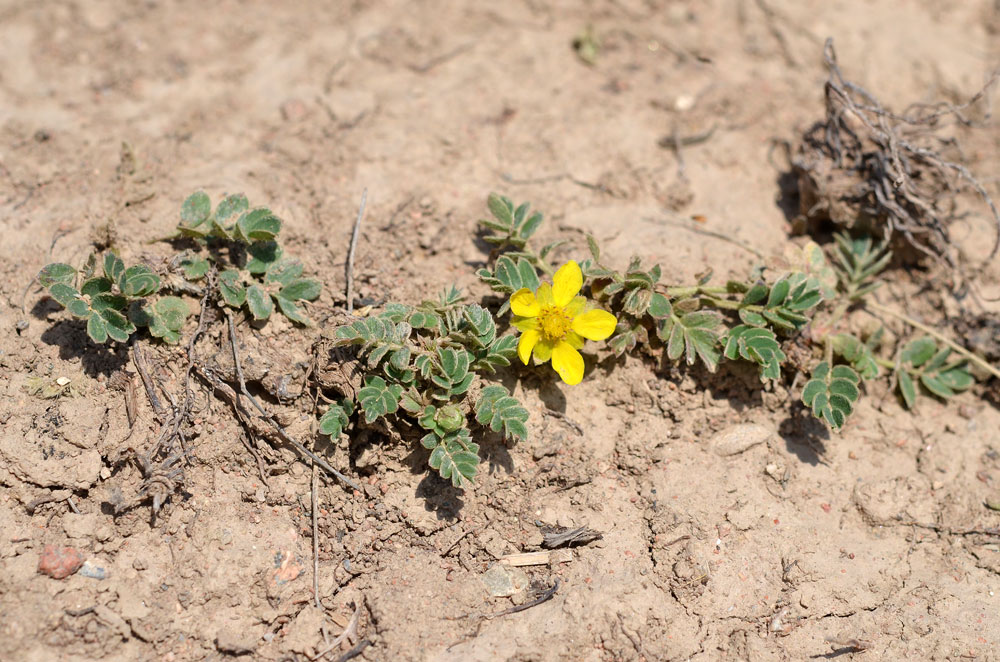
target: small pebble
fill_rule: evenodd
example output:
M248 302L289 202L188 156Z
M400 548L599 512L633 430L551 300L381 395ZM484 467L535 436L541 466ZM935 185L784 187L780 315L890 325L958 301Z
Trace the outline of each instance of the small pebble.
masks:
M738 424L729 427L718 433L711 439L710 444L717 455L724 456L731 456L744 452L750 448L766 441L771 438L774 433L772 429L766 426L757 424Z
M38 571L55 579L63 579L73 574L79 570L84 562L82 555L73 547L59 547L55 545L46 545L39 560Z

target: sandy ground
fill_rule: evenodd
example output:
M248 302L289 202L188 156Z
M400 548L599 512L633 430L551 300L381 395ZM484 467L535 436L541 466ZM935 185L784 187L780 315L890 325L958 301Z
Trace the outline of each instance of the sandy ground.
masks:
M362 660L1000 660L1000 515L982 505L1000 494L1000 412L975 390L946 405L926 397L913 415L878 385L840 435L802 418L789 383L761 394L753 376L734 369L714 376L601 355L580 387L556 386L543 371L503 377L530 408L532 440L510 449L494 444L476 488L457 491L426 473L424 452L367 437L331 449L330 462L365 482L364 493L319 480L319 609L313 603L311 469L288 449L269 449L265 484L226 405L203 396L181 488L154 519L147 504L114 517L111 502L136 493L140 470L117 460L129 445L144 449L157 429L144 401L132 435L113 375L129 365L127 352L93 347L80 326L32 286L21 314L23 288L47 259L80 262L95 242L116 246L127 260L162 264L171 247L147 241L170 232L186 194L242 192L285 218L289 245L326 284L315 313L343 305L347 244L362 188L370 195L355 271L359 298L415 302L454 281L477 297L487 293L473 273L486 257L473 232L490 190L531 202L548 215L545 238L570 240L561 256L584 250L584 232L595 233L613 263L635 254L664 263L666 279L679 283L710 266L721 276L745 273L755 258L741 247L681 229L689 218L771 255L790 243L782 201L783 145L823 116L823 39L833 36L843 69L891 104L973 95L997 61L1000 11L994 2L866 1L373 2L331 3L31 1L0 3L0 425L0 658L7 660L306 660L328 647L359 608L358 637L329 653L332 660L367 640ZM523 588L510 598L489 596L482 576L505 554L539 549L541 525L589 526L605 536L513 577ZM258 331L242 326L245 350L273 372L307 359L314 334L277 321ZM89 561L88 570L59 581L36 571L47 544L75 547ZM713 436L741 422L773 429L767 441L734 456L717 453ZM937 324L935 299L908 298L924 276L900 272L884 297ZM969 156L995 196L998 135L994 124L984 129ZM47 401L27 394L30 378L72 378L79 395ZM170 388L184 369L175 350L153 345L153 359ZM593 67L581 61L571 45L589 26L602 44ZM558 582L553 598L518 614L484 618L535 598ZM666 135L703 136L710 137L677 153L658 144ZM962 244L973 258L989 249L971 220ZM1000 294L996 265L983 276L983 294ZM310 419L291 407L287 424L308 434ZM25 508L46 494L62 500ZM223 347L220 325L207 340Z

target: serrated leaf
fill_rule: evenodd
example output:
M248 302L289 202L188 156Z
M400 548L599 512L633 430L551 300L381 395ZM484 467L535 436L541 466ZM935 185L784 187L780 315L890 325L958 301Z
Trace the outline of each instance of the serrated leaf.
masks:
M247 260L245 268L250 274L261 274L266 273L269 267L281 259L283 252L278 243L273 241L264 241L251 244L247 247Z
M196 227L206 221L211 214L211 202L209 197L204 191L198 191L187 198L182 205L181 212L181 222L190 227Z
M52 263L47 265L38 273L37 278L42 287L46 289L57 283L64 284L70 286L74 283L77 273L76 269L69 265L64 263Z
M365 379L365 385L358 391L358 401L365 413L365 419L367 423L371 423L383 416L394 413L398 410L403 391L403 387L397 384L388 385L382 378L375 376L370 376Z
M266 242L274 239L281 230L281 220L268 208L259 208L242 213L236 224L236 234L247 243L262 241Z
M264 320L268 319L273 311L273 304L270 296L259 285L253 284L246 288L246 301L248 309L255 320Z

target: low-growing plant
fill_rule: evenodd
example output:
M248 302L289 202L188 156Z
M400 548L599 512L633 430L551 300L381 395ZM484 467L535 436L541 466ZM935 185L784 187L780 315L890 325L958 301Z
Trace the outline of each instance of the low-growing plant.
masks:
M746 278L712 286L712 272L705 273L690 285L663 284L661 265L647 266L633 257L623 272L602 263L599 245L593 237L588 237L589 258L581 261L582 285L588 287L594 301L618 321L611 333L596 335L592 339L607 337L610 350L617 356L641 350L659 352L666 361L700 364L713 373L724 359L755 364L761 382L783 380L788 362L788 345L799 339L816 350L801 397L812 413L836 430L844 425L860 397L863 382L884 376L883 367L891 370L906 407L915 405L918 382L928 392L944 400L974 383L968 362L981 360L943 338L900 339L894 359L881 356L882 328L863 340L842 329L847 312L866 309L885 311L871 296L881 283L877 278L892 260L887 248L868 237L852 238L845 233L837 235L832 266L816 244L808 244L795 263L778 270L759 264ZM552 272L546 261L553 244L535 252L529 240L543 223L540 213L526 218L527 203L516 207L510 199L493 193L487 202L492 218L480 222L491 233L485 240L497 245L488 268L480 269L478 275L494 292L511 297L498 308L498 316L513 308L512 325L522 330L521 346L532 345L538 340L524 324L520 300L548 298L538 272ZM582 360L570 379L552 354L554 366L565 382L576 383L583 372ZM528 365L531 351L521 352L522 362ZM554 337L543 322L542 337Z
M335 331L336 345L356 347L366 372L356 402L348 398L332 404L320 420L320 433L337 437L356 411L367 425L382 421L404 432L408 423L425 432L419 442L430 451L429 465L458 488L473 480L479 463L479 444L474 441L470 419L512 441L526 439L528 411L500 384L483 384L483 377L494 373L498 367L509 366L516 353L517 337L499 334L491 313L478 304L468 303L460 291L452 286L437 298L412 306L396 303L387 304L382 312L340 327Z
M37 276L40 284L48 290L50 296L76 317L86 321L87 334L94 342L103 343L109 339L125 343L140 326L148 327L152 335L176 342L174 336L183 324L187 311L183 301L175 297L162 297L151 303L145 300L160 291L160 279L146 264L127 267L115 253L108 252L99 257L93 253L80 270L66 263L53 263L45 266Z
M226 196L213 211L209 195L199 191L188 197L182 205L180 222L175 237L189 237L197 242L199 250L186 252L178 262L186 280L194 282L203 278L214 264L218 270L219 299L227 306L236 309L246 308L254 320L265 321L276 309L293 322L304 325L312 324L302 309L302 302L315 300L320 295L321 285L317 280L302 278L303 268L301 263L286 256L277 239L283 223L269 208L251 208L245 194Z

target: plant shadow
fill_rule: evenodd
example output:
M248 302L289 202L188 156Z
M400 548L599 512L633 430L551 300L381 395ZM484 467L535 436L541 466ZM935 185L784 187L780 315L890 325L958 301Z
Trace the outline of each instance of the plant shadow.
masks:
M794 455L801 461L814 466L820 464L826 452L826 444L830 439L829 431L821 421L812 416L810 412L805 406L799 404L794 406L790 417L785 419L779 426L778 433L785 442L787 450Z
M85 322L76 319L57 321L40 335L42 342L59 347L59 359L66 361L79 359L86 376L95 377L100 374L109 376L122 368L130 360L127 346L116 343L109 345L99 345L91 341L86 332Z

